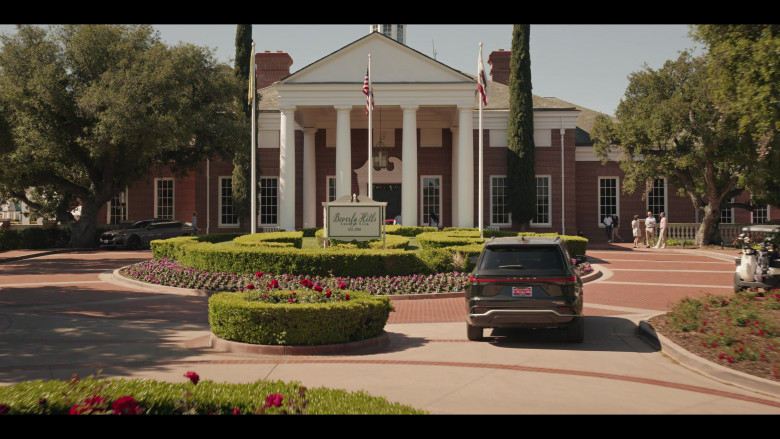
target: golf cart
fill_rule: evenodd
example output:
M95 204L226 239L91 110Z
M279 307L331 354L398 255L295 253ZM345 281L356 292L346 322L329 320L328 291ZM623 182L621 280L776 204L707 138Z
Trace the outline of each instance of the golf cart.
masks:
M778 240L780 240L780 225L752 225L743 227L737 240L742 246L742 256L736 258L736 270L734 278L734 291L738 292L744 289L753 288L761 288L767 291L776 288L780 287L780 255L778 251Z

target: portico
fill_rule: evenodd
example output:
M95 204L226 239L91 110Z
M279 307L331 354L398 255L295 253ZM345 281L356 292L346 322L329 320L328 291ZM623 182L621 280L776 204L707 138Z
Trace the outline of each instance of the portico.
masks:
M364 196L368 194L369 146L365 96L361 90L370 53L374 99L372 144L380 145L389 158L387 169L372 169L374 184L401 184L401 214L404 225L421 225L433 211L448 224L464 227L474 227L473 129L476 83L472 78L431 59L378 33L373 33L304 68L261 91L261 112L258 123L260 149L277 147L273 133L278 132L279 163L278 186L278 227L288 230L318 225L321 202L355 193ZM422 163L430 158L446 160L447 174L421 178L430 168ZM295 144L296 131L302 132L303 146ZM421 194L423 180L430 190ZM447 196L442 198L442 189L449 188ZM296 191L297 181L304 187ZM444 198L452 201L445 207ZM302 151L296 156L296 145Z

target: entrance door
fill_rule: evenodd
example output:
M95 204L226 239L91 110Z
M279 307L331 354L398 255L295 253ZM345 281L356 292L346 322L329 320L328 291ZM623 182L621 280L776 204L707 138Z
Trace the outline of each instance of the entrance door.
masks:
M373 201L387 202L386 213L386 219L393 219L401 215L401 184L373 184Z

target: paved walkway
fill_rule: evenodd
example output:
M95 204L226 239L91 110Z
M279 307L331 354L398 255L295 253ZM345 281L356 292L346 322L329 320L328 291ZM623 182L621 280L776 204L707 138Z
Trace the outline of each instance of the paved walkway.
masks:
M506 413L510 414L549 413L780 413L780 385L766 381L753 385L685 368L638 336L638 323L666 310L669 303L682 297L731 291L734 250L712 252L634 249L620 244L591 249L587 253L602 275L585 286L586 341L582 344L567 344L559 332L486 331L486 342L468 342L465 337L464 300L460 297L394 301L396 309L387 326L389 345L343 355L280 356L218 351L210 346L205 297L179 289L140 286L112 277L113 269L151 257L149 251L75 251L1 262L5 254L0 254L0 384L32 379L64 379L74 372L86 377L100 369L104 376L182 381L185 371L194 370L205 380L247 382L262 379L300 381L306 385L358 390L437 413Z

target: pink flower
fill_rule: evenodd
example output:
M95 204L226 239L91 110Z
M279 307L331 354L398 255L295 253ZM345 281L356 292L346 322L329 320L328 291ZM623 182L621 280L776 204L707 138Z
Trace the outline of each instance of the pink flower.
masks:
M241 414L239 409L238 408L234 408L232 414L235 415L239 415Z
M196 385L199 381L199 376L196 372L189 371L183 375L189 379L192 383Z
M277 407L281 406L282 400L283 400L283 396L275 393L268 396L265 401L265 407L270 407L272 406Z
M137 402L132 396L128 395L120 398L113 402L112 405L113 413L120 415L139 415L142 413L142 409Z

